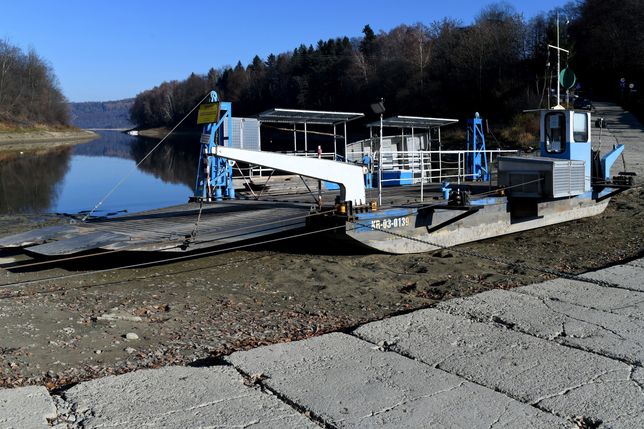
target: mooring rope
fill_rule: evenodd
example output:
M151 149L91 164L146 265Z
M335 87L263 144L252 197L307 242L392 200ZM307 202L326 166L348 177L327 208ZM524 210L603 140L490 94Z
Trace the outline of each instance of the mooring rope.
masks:
M108 198L128 179L149 156L171 135L206 98L210 96L210 93L208 93L162 138L129 172L108 192L105 195L94 207L94 208L82 218L82 222L85 222L104 202Z
M181 247L182 249L186 249L189 247L190 243L194 241L196 237L198 232L202 214L204 201L201 198L200 201L198 213L193 230L191 231L190 235L186 236L186 238L183 243Z

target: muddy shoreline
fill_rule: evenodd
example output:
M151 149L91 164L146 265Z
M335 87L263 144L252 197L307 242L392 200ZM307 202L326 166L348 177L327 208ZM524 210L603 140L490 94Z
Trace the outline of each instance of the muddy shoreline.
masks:
M118 254L37 267L20 271L0 269L0 331L3 339L0 357L0 387L44 385L52 389L104 375L172 364L205 365L228 353L265 344L295 340L332 331L343 330L371 321L429 306L446 299L469 295L493 288L510 288L551 278L549 274L525 268L532 265L576 274L644 256L644 192L640 187L613 198L603 215L425 254L395 255L368 253L357 247L333 248L312 236L268 245L146 267L105 272L91 271L132 263L138 256ZM0 235L67 221L55 216L0 216ZM467 255L463 250L507 261L510 266ZM0 253L0 263L25 257L5 250Z
M8 153L24 151L32 151L84 143L99 137L97 133L87 130L50 131L46 130L35 130L33 131L7 132L0 132L0 153Z

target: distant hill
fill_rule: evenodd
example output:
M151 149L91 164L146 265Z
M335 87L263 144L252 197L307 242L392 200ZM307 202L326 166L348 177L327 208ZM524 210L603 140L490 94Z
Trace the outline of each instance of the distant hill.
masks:
M123 100L101 102L89 102L69 103L71 120L72 125L81 128L106 128L110 129L119 128L131 128L135 125L129 120L129 111L135 99L125 99Z

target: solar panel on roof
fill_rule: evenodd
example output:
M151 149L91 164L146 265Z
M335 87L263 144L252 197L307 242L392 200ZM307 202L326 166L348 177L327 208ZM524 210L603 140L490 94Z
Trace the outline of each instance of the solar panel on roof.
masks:
M457 119L425 117L405 116L393 116L382 120L383 127L412 128L432 128L445 126L458 122ZM378 127L381 125L380 120L367 124L367 127Z
M291 109L274 108L261 113L257 116L259 120L265 122L292 123L301 123L331 125L351 121L363 117L364 113L346 112L322 111Z

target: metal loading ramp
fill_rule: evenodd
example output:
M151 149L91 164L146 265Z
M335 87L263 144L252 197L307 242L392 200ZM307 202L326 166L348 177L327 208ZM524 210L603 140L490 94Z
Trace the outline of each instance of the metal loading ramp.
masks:
M236 200L204 204L200 212L200 203L192 203L108 219L94 220L83 223L50 227L0 238L0 248L25 248L28 252L44 256L65 256L77 253L104 250L184 252L226 245L273 235L305 227L311 204L263 201Z

